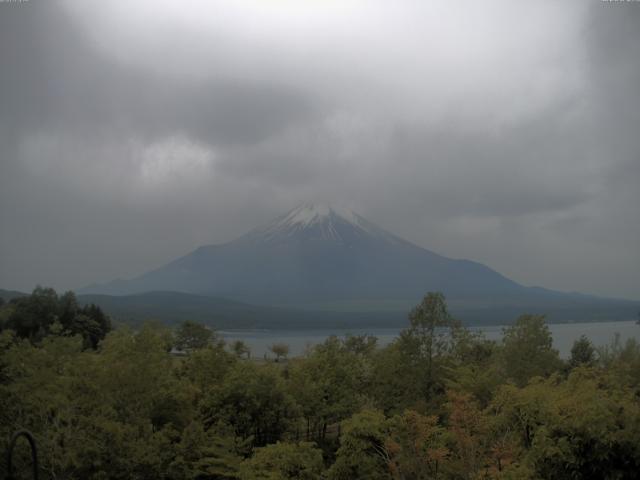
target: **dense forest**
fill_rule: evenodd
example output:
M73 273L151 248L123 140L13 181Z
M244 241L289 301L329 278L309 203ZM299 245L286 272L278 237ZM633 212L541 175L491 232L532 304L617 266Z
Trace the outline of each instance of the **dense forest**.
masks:
M79 306L72 292L59 296L53 290L38 288L28 297L11 300L0 307L0 436L4 450L12 433L23 428L32 432L38 444L41 479L328 479L636 479L640 470L640 345L632 341L595 348L585 337L575 342L569 360L559 358L543 316L523 315L506 328L501 342L490 341L465 329L449 315L443 295L431 292L410 312L407 326L395 341L382 349L373 336L331 337L299 358L287 358L286 345L274 345L274 359L252 358L249 348L241 342L228 345L211 329L188 320L174 330L154 323L135 330L122 327L112 329L108 316L96 306ZM30 459L26 443L19 443L15 453L16 472L28 479ZM8 469L3 455L0 476L4 478Z

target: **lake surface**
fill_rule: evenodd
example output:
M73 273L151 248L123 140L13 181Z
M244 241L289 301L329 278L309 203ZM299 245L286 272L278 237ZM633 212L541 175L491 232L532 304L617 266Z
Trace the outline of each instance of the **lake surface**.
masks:
M298 356L304 354L306 350L312 346L324 342L331 334L342 338L348 334L358 335L365 334L375 335L378 339L378 345L383 346L393 341L398 335L400 328L380 328L362 329L358 328L347 330L332 329L286 330L257 330L225 331L219 332L227 342L242 340L251 348L251 352L253 357L274 356L268 348L275 343L284 343L290 346L290 356ZM633 321L623 322L606 322L555 324L548 325L553 337L553 344L562 357L568 357L574 341L584 334L596 346L610 344L618 333L623 344L628 338L635 338L640 341L640 326ZM473 331L483 331L487 339L498 340L502 337L502 330L505 326L484 326L482 327L469 327Z

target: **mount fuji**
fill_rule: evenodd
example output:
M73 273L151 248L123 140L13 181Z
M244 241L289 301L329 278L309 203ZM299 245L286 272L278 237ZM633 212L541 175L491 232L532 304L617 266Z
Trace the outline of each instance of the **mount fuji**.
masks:
M116 295L128 295L154 291L169 291L226 298L260 305L287 306L310 309L392 310L404 312L428 291L444 292L454 313L466 313L472 317L491 315L496 320L524 312L557 312L555 320L583 319L584 313L597 311L610 318L606 312L615 310L615 319L634 316L637 303L602 299L585 295L556 292L537 287L526 287L477 262L447 258L395 236L351 211L324 204L304 204L226 244L204 246L159 268L129 280L119 280L82 289L80 293Z

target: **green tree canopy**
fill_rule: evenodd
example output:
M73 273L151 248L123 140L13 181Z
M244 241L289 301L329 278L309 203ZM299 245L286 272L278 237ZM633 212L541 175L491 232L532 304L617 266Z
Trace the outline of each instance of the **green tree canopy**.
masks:
M229 370L220 384L213 386L203 400L201 408L205 419L205 425L213 425L221 422L232 426L237 436L243 439L252 439L255 446L263 446L281 439L298 415L298 407L288 391L279 370L274 365L259 365L249 362L239 362Z
M175 347L180 350L189 351L203 348L211 344L215 336L213 331L206 326L200 323L187 320L182 322L177 328L175 332Z
M316 346L305 360L292 366L290 374L290 380L291 390L301 408L307 424L307 436L319 441L326 437L328 426L347 418L361 407L364 399L362 394L367 380L366 375L366 364L363 358L346 349L342 342L337 337L331 336L324 343Z
M557 351L552 346L553 339L543 315L521 315L513 325L504 329L503 334L502 347L503 367L507 376L519 385L525 385L530 378L536 376L547 376L560 367L561 363Z
M329 480L349 480L357 478L365 478L375 480L391 480L392 478L389 466L391 459L386 447L386 443L389 436L389 427L386 417L381 411L374 409L365 409L343 422L339 448L336 453L336 460L329 470L327 475Z
M240 467L239 479L244 480L321 480L324 467L322 453L313 443L303 442L297 444L279 442L257 449L252 457L244 461Z
M80 335L83 339L84 348L97 348L98 344L111 329L111 320L98 306L91 304L80 307L74 293L70 291L58 296L54 289L37 286L31 295L14 299L11 303L10 310L4 323L4 327L14 330L19 337L26 338L35 343L39 342L46 336L51 334L64 335Z

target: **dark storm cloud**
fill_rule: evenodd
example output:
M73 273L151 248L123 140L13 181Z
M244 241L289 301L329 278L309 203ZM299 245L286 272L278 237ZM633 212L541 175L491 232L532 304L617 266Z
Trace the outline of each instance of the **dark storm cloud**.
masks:
M525 284L639 298L640 190L640 94L640 4L611 2L462 2L455 7L437 2L369 2L319 3L207 2L194 0L184 3L68 1L0 4L0 221L4 227L0 242L0 286L27 289L39 282L67 288L143 272L205 243L223 242L303 201L330 200L355 209L378 224L440 253L482 261Z
M70 287L92 279L91 269L101 270L106 262L116 264L108 275L121 275L118 270L131 261L123 250L122 234L139 245L153 243L152 235L161 235L160 258L167 259L181 250L170 239L178 232L188 242L194 242L189 233L188 219L193 219L187 211L200 202L199 213L207 209L210 200L196 193L191 202L176 198L169 192L147 192L137 195L127 190L143 187L129 181L138 174L129 144L134 137L144 151L146 142L161 141L166 137L181 132L205 144L228 145L257 142L293 122L312 116L312 107L296 90L263 83L235 82L213 78L207 81L166 79L134 68L128 68L101 54L80 32L60 3L48 2L31 2L23 5L3 5L0 17L0 43L2 47L2 67L0 97L0 129L2 172L0 179L1 217L3 225L13 225L2 234L2 283L26 289L36 282L47 282ZM152 256L133 268L145 269L159 258ZM143 210L144 193L151 194L153 207Z
M25 6L3 8L0 33L3 47L3 88L1 94L3 124L17 132L41 129L59 129L91 134L100 133L100 129L113 130L120 134L129 131L150 136L163 136L178 130L184 130L206 142L226 144L255 142L265 138L290 123L303 120L312 114L312 106L294 89L261 83L253 84L247 81L234 82L214 77L204 81L166 78L123 66L113 59L105 58L82 34L56 2L32 2Z

